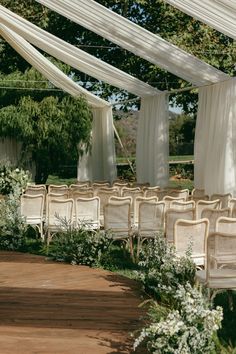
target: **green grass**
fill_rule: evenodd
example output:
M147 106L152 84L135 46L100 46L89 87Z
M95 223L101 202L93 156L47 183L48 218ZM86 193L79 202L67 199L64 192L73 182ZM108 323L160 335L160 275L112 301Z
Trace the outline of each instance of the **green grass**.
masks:
M75 178L61 178L57 176L51 175L50 174L47 180L46 184L54 184L59 185L64 184L68 185L73 184L77 182L77 179Z
M169 156L169 161L183 161L194 160L194 156L192 155L181 155L179 156Z

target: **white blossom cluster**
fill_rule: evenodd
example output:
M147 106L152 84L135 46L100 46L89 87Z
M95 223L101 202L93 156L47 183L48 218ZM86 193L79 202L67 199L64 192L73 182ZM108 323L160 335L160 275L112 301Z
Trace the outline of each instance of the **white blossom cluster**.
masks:
M177 308L170 311L165 318L163 318L158 322L151 323L148 327L143 328L139 336L135 341L134 348L135 350L144 340L147 344L147 347L150 352L158 354L172 353L175 354L208 354L214 349L213 334L219 329L223 317L222 308L218 307L214 310L210 309L208 304L200 291L188 284L185 287L180 285L177 291L176 290L175 298L178 304Z
M26 171L22 169L17 168L13 168L8 164L4 164L6 165L0 166L0 194L7 194L14 193L16 188L17 189L24 190L29 182L30 182L31 178L29 171Z

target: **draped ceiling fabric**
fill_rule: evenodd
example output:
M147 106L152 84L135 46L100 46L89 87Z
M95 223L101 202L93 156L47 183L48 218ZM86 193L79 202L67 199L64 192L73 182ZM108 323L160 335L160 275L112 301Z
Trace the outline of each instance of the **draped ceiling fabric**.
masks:
M199 86L226 80L229 76L220 71L174 45L166 41L159 36L148 31L136 24L116 13L92 0L35 0L39 3L48 7L73 21L98 34L137 55L151 62L185 80Z
M159 185L161 187L165 187L168 185L169 175L168 165L169 151L168 108L166 94L145 98L142 101L140 111L140 115L138 125L137 142L136 163L137 179L139 183L144 183L148 180L151 186Z
M47 78L51 82L56 86L64 90L73 96L77 97L81 95L85 95L89 103L93 108L94 116L98 116L103 121L110 120L106 125L112 126L112 107L107 102L92 94L78 85L61 71L53 64L41 54L29 43L22 37L4 25L0 23L0 35L26 60ZM114 139L112 136L113 132L112 128L110 134L101 134L96 137L102 144L106 144L109 150L100 156L100 162L104 165L102 171L106 171L106 176L102 177L112 181L116 175L116 164L111 165L111 160L115 162L115 155L111 158L109 154L109 161L107 157L108 151L111 153L111 151L115 154L114 149ZM96 162L92 156L92 164ZM106 164L108 164L108 168L105 168Z
M236 2L231 0L169 0L164 0L166 2L182 11L183 12L204 23L214 28L218 31L236 40Z
M220 193L231 193L236 197L236 138L235 134L236 130L236 78L233 78L228 81L199 89L199 105L195 136L195 188L204 188L207 194Z

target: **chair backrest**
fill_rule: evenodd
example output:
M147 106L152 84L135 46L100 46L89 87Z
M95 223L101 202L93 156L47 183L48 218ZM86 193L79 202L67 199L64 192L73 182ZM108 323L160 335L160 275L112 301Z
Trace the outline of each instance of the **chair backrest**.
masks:
M203 210L201 214L201 218L207 218L209 221L209 232L215 232L216 230L216 226L217 220L221 217L229 217L230 215L230 208L220 209L215 209L207 208Z
M148 187L144 188L144 196L148 198L151 197L157 197L158 199L157 193L158 195L157 191L158 192L161 190L159 186L155 186L157 187Z
M73 219L73 212L74 204L73 199L59 200L61 199L51 199L48 201L48 205L46 217L47 226L48 228L53 227L58 227L58 229L63 229L65 225L64 224L66 223L71 224Z
M196 196L198 195L192 195L191 194L190 199L196 201L194 202L205 200L205 201L209 201L209 199L210 199L208 195Z
M131 231L131 203L128 201L123 201L119 202L110 202L104 206L104 229L107 230L111 230L114 232L125 232L130 233Z
M219 209L220 207L220 200L218 199L216 200L211 201L203 200L198 200L196 203L196 219L200 219L201 217L202 211L207 208L215 209Z
M78 182L74 184L72 184L68 187L71 189L77 189L78 187L81 188L88 188L90 187L90 183L89 181L81 182L83 181L79 182Z
M68 186L66 185L54 185L52 184L48 186L48 193L62 194L67 192L68 194Z
M128 187L129 186L129 182L123 181L117 181L113 182L112 186L115 187L123 188L124 187Z
M170 190L169 192L169 196L176 198L184 198L184 199L186 202L189 196L189 189L185 189L181 190L173 189L175 190Z
M99 189L98 191L97 189L96 196L98 196L100 199L100 215L103 215L104 211L104 207L108 202L110 197L113 196L119 196L119 192L118 189L113 190L115 189L109 190Z
M144 201L153 203L158 202L158 198L154 196L152 197L147 197L149 198L143 197L136 197L134 200L134 207L133 224L137 225L138 224L139 216L139 206L141 202L145 202Z
M236 198L231 198L229 202L229 206L231 210L231 216L235 218L236 216Z
M100 227L100 223L99 219L100 215L100 201L99 197L93 197L91 198L78 198L75 200L76 222L77 226L79 227L83 226L87 229L99 229Z
M87 189L74 190L70 195L70 196L74 201L78 198L92 198L94 195L93 189L91 188L85 188Z
M235 234L236 234L236 218L224 217L223 216L219 218L218 219L216 223L216 232L226 233Z
M170 203L170 208L182 210L192 209L195 208L195 201L192 201L194 200L184 202L184 201L175 200Z
M226 194L215 194L211 195L211 200L214 200L219 199L221 203L221 208L228 208L229 206L229 202L232 197L232 194L228 193Z
M168 195L169 196L165 196L163 199L163 200L165 204L165 210L166 212L169 208L170 210L170 206L173 201L183 201L184 203L185 199L184 197L172 197Z
M206 284L208 287L222 289L236 289L236 269L235 265L236 253L236 234L232 234L216 232L214 233L210 233L207 238L207 251L206 274Z
M194 261L197 265L204 265L205 261L206 247L206 242L209 231L209 223L208 219L202 219L196 220L186 220L180 219L175 222L174 229L174 243L176 250L177 254L181 255L185 255L187 251L190 251L192 257Z
M121 195L124 197L126 197L130 196L132 199L131 208L131 212L133 215L134 211L134 206L135 198L139 197L143 197L144 195L144 191L139 188L127 188L123 187L121 191Z
M45 184L27 184L27 188L38 189L45 189L46 190L47 189Z
M190 220L194 220L195 214L195 210L193 209L182 210L174 209L170 209L165 212L165 232L166 238L168 242L173 242L174 240L174 227L176 220L181 219Z
M202 189L194 188L191 193L191 196L198 197L204 197L205 195L205 189Z
M155 233L158 231L163 231L164 227L165 204L164 202L152 201L141 201L139 204L138 226L138 232L139 236L144 236L148 234L151 236L151 233Z
M84 184L71 184L69 187L69 193L71 196L74 192L83 190L84 189L88 189L89 187L90 186L86 183Z
M115 196L111 196L108 201L109 202L114 202L112 203L118 202L118 203L123 201L127 201L131 203L132 203L132 197L129 196L125 197Z
M37 195L41 194L45 196L43 197L46 197L47 192L46 188L42 187L44 186L35 188L34 187L28 186L26 190L25 189L25 194L30 195Z
M33 195L23 194L21 197L21 201L20 205L21 215L25 217L26 221L41 220L42 220L43 216L43 212L45 200L45 198L43 194Z
M92 183L92 187L95 189L105 188L109 188L110 187L110 183L105 181L104 182L100 181L102 182L96 182Z

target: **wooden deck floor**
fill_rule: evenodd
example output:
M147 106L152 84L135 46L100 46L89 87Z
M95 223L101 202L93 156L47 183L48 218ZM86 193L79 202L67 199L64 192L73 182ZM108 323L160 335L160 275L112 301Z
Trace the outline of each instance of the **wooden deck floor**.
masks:
M79 354L132 353L132 341L129 334L140 326L141 309L137 307L142 302L136 283L125 278L106 271L80 266L74 266L46 261L44 257L16 253L0 252L0 354Z

